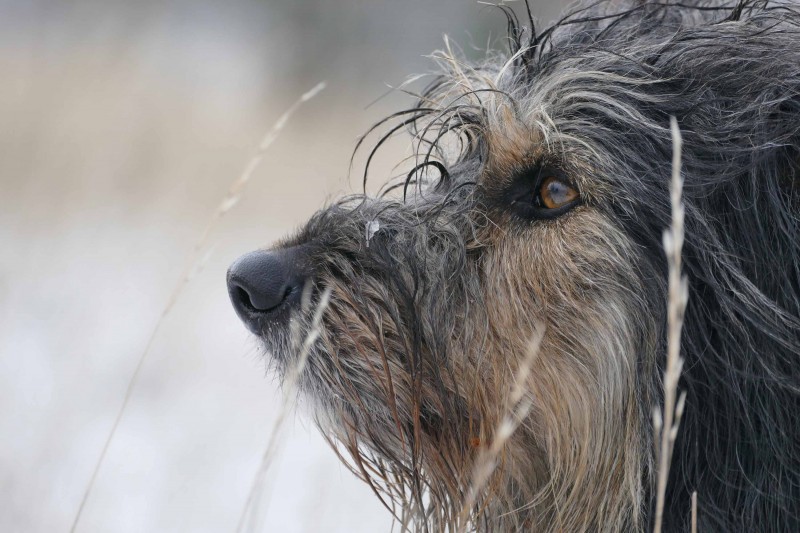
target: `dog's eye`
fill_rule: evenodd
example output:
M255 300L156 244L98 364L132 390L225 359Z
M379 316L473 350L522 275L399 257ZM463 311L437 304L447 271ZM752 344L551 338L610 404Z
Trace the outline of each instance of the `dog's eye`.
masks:
M540 207L547 209L558 209L566 206L576 201L579 196L577 191L567 183L555 177L547 177L541 183L536 193L535 203Z
M511 185L505 192L503 197L513 212L521 218L529 220L554 219L566 213L581 203L581 197L579 191L570 181L562 170L556 167L542 165L531 168L517 175Z

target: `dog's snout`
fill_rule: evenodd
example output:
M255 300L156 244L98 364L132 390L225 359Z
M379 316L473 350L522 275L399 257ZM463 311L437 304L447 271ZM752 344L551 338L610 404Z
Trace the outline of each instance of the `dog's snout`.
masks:
M255 251L242 256L230 267L227 277L228 290L233 305L238 315L252 332L258 334L262 332L266 321L285 315L295 303L299 301L306 278L302 253L299 247L269 251Z
M248 254L236 261L229 270L228 279L229 290L236 306L244 305L258 312L267 312L279 306L292 288L292 267L281 252L256 251Z

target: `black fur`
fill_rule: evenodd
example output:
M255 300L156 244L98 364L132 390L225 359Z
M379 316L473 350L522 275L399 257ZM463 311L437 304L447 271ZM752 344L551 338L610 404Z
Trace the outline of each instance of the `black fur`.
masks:
M800 5L747 1L734 4L633 3L619 8L600 2L580 8L540 33L523 30L512 10L501 5L508 18L510 54L519 53L512 73L499 88L513 102L524 102L536 80L564 68L595 69L639 82L634 91L608 85L593 89L583 78L564 90L598 90L620 107L616 110L590 100L573 102L567 115L551 111L561 132L576 135L605 155L595 163L597 179L607 181L616 194L595 206L617 220L641 250L642 272L662 272L662 278L649 280L654 314L665 317L663 231L670 223L669 181L672 144L668 128L669 116L677 117L684 139L683 166L686 213L685 271L691 284L682 349L686 361L680 388L687 391L687 405L674 455L668 491L666 529L686 531L692 490L698 492L701 531L800 531ZM443 177L459 173L450 169L481 167L486 157L487 146L478 134L485 120L480 109L455 102L444 111L425 106L448 80L436 80L420 98L420 105L401 115L420 139L421 168L437 155L438 143L446 133L461 134L462 152L447 165L435 162ZM421 132L420 122L437 133Z
M287 246L312 243L316 278L335 286L326 325L327 354L310 358L303 386L347 425L331 438L342 440L364 479L388 478L383 494L418 513L411 522L424 527L455 523L467 487L460 468L470 453L465 440L475 409L461 389L483 378L455 371L453 359L487 337L480 258L485 249L476 236L483 227L507 222L521 239L536 221L508 215L507 180L495 190L485 175L498 132L497 117L480 100L488 95L505 100L516 122L525 124L533 108L544 106L556 142L545 151L566 174L592 174L580 201L617 226L637 252L627 260L639 279L622 290L639 291L625 311L640 319L637 390L641 427L650 429L649 413L662 396L661 372L654 371L651 338L657 338L656 365L663 367L666 344L667 271L661 236L672 220L669 190L673 146L668 122L676 116L684 141L682 159L686 216L683 261L690 288L681 348L685 363L679 389L688 392L668 485L665 530L688 531L691 492L698 492L700 531L800 532L800 4L749 0L736 3L597 2L577 8L555 24L536 32L528 10L525 29L512 9L500 6L508 21L509 51L470 71L479 86L482 73L497 83L467 91L452 67L418 96L418 105L387 118L370 131L382 131L367 158L364 182L374 153L395 133L410 129L418 142L413 170L387 186L381 199L348 199L318 213ZM651 524L655 498L653 460L643 459L641 478L647 494L642 509L620 512L619 523ZM496 523L528 526L548 519L524 516L526 502L510 502L521 515L479 516L477 528L491 530ZM290 352L284 336L265 331L264 338L273 350ZM438 479L426 479L425 460L447 467ZM643 431L640 446L655 456L652 434ZM371 241L364 228L374 219L382 224ZM521 492L519 480L510 484L511 501ZM612 273L599 283L625 284ZM425 491L442 508L430 510ZM520 161L522 177L531 162Z

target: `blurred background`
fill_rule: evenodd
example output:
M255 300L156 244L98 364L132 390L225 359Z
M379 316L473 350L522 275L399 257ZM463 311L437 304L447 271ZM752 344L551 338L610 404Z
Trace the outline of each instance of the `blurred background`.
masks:
M260 351L231 310L225 287L225 269L239 254L270 243L298 226L325 201L361 187L357 170L348 180L349 159L358 135L382 117L411 103L400 94L382 95L411 75L434 69L426 55L441 47L446 33L472 58L482 58L488 41L501 47L505 21L498 11L471 0L337 0L229 0L138 0L0 0L0 417L0 532L68 531L140 355L212 212L250 159L265 132L300 95L322 80L329 86L294 115L254 175L242 199L209 236L211 255L204 269L186 287L157 336L77 528L77 532L234 531L282 400L275 378L266 372ZM266 532L389 532L392 520L369 490L344 469L303 414L290 416L281 450L270 470L267 495L261 507ZM407 152L407 140L393 144L377 167L376 182ZM546 23L558 15L561 3L532 4L534 14Z

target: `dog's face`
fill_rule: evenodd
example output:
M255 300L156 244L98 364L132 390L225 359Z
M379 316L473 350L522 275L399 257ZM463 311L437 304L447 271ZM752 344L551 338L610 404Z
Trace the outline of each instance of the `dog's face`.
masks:
M584 502L600 497L588 477L617 478L621 493L640 493L639 465L643 447L637 381L652 363L656 323L646 297L644 275L653 275L613 212L603 206L615 202L621 174L603 180L590 148L560 133L546 114L548 94L514 100L500 94L465 95L450 91L437 96L436 116L425 127L440 128L462 111L461 105L481 106L485 122L468 126L479 137L453 160L429 160L412 173L405 191L377 198L353 197L318 212L297 235L270 249L246 255L230 269L229 280L234 307L253 333L262 338L280 373L296 361L320 292L331 290L316 342L302 374L301 387L316 402L321 427L360 459L368 457L401 476L418 468L440 503L471 483L473 457L491 440L508 407L508 397L516 372L537 335L543 335L526 386L535 400L532 411L508 446L524 475L502 496L520 506L537 494L549 506L553 498L543 493L564 479L586 476ZM310 287L311 304L303 311L303 292ZM550 463L566 464L568 471L554 472ZM625 461L636 465L627 479ZM490 78L469 80L487 84Z
M480 452L493 442L504 417L515 412L509 404L510 391L521 384L531 404L505 446L487 495L469 516L487 527L555 527L568 532L598 527L620 530L641 525L647 506L653 451L649 412L658 399L657 357L663 351L666 297L662 231L669 225L670 115L678 115L688 133L685 159L689 266L706 278L728 259L707 259L706 248L727 249L731 243L714 228L729 212L731 186L754 165L731 137L747 110L735 109L740 118L719 111L727 91L756 90L756 80L767 72L737 72L738 80L714 77L714 39L755 37L759 28L719 26L682 30L687 13L638 8L641 19L626 14L607 22L564 24L512 51L511 57L469 69L448 54L440 58L447 72L422 94L418 106L391 118L411 129L418 146L414 170L378 197L352 196L318 212L298 233L270 249L245 255L230 268L228 282L233 305L249 329L262 339L279 373L284 374L297 362L307 336L313 339L299 385L316 406L320 428L351 455L356 472L412 515L408 520L444 526L458 523ZM319 324L311 324L322 293L329 293ZM706 279L697 296L709 300L715 288ZM524 383L514 381L522 364L529 366ZM707 101L711 89L723 95Z

